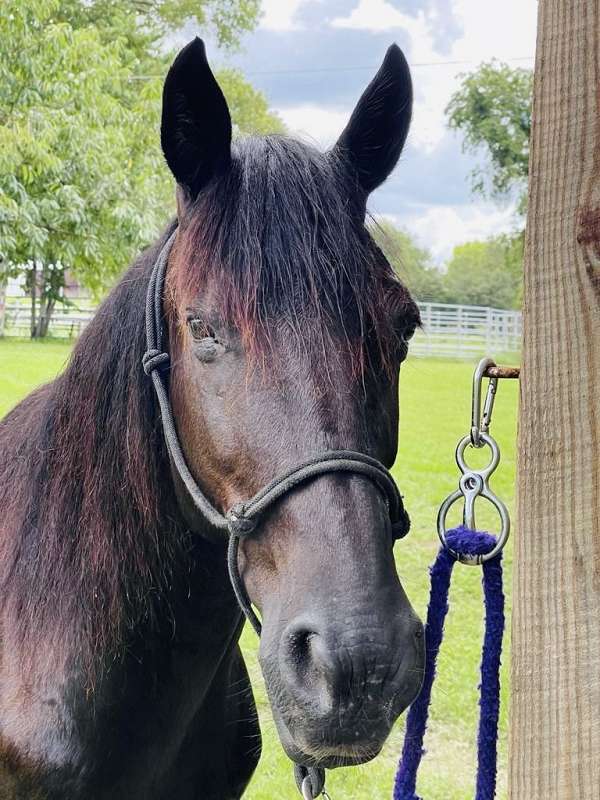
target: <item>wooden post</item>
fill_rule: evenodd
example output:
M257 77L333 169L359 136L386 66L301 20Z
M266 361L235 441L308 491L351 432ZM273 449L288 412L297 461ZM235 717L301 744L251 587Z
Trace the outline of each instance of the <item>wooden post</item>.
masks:
M600 0L540 0L534 98L529 207L525 271L524 342L520 416L518 510L515 557L509 783L510 800L598 800L600 796Z

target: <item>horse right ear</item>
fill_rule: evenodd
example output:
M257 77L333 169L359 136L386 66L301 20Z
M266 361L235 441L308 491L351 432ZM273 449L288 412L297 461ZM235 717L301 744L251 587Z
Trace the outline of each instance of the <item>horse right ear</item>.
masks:
M226 169L230 162L232 130L231 119L226 100L209 66L203 41L195 37L177 56L168 73L164 84L161 129L161 144L166 161L178 184L183 187L192 201L213 176Z

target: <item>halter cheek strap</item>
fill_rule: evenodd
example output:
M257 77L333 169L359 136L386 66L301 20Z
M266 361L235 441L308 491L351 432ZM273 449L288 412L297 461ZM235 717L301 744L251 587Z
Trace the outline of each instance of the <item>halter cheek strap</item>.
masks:
M262 515L273 505L296 488L309 481L329 473L347 473L364 476L373 482L382 493L387 503L394 539L403 538L409 531L409 521L401 496L389 471L381 462L363 453L349 450L337 450L325 451L293 467L274 479L246 501L235 505L225 515L216 509L203 493L189 470L177 434L166 384L163 375L170 366L169 354L162 350L162 296L169 255L176 236L176 229L164 244L154 265L147 290L145 311L146 349L141 363L146 374L151 377L159 405L165 439L171 459L197 510L210 525L229 534L228 569L231 582L238 604L257 634L261 635L261 624L252 607L239 572L238 553L240 539L256 534ZM304 793L309 781L311 795L316 798L324 787L324 773L321 769L297 767L296 779L300 789Z

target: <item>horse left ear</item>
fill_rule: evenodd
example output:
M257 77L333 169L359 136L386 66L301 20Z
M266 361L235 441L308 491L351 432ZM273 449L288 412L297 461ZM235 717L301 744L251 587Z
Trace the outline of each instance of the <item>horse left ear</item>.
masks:
M334 152L354 171L365 197L383 182L394 169L403 148L411 121L413 93L409 66L400 48L394 44L388 50L381 67L362 95L347 125L334 148Z
M161 129L161 144L166 161L178 184L184 188L190 199L194 199L211 178L228 167L231 157L232 124L226 100L208 64L204 44L201 39L196 38L180 51L169 71L164 84Z

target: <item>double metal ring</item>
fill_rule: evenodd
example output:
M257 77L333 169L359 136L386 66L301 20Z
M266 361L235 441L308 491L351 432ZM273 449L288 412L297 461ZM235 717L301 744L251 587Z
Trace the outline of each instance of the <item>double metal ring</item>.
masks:
M499 464L500 452L497 443L489 434L479 431L480 446L489 445L491 452L491 459L487 466L479 470L470 469L464 459L464 453L467 446L473 446L470 434L461 439L456 450L456 461L462 474L459 481L459 488L446 498L439 509L437 521L437 530L440 541L462 564L479 565L493 558L504 548L510 533L510 516L504 503L489 488L489 478ZM479 497L486 498L499 512L501 525L496 544L490 552L480 555L471 555L458 553L449 548L446 539L446 519L450 508L457 500L464 499L463 524L471 530L475 530L475 501Z

